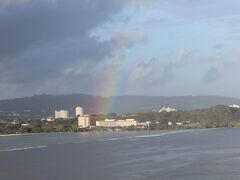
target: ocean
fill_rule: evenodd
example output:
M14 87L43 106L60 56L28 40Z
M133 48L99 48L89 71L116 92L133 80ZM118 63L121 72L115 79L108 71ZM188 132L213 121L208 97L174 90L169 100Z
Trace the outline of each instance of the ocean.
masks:
M165 131L120 132L100 132L78 133L58 133L12 136L0 136L0 180L7 180L74 180L152 180L236 180L240 180L240 129L215 129L193 130Z

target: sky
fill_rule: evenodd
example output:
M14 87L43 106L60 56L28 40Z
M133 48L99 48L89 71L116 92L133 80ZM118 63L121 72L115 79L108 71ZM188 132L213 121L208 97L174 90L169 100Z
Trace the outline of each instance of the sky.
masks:
M240 98L239 92L240 88L239 78L240 60L240 1L236 0L121 0L6 0L0 0L0 99L30 96L37 94L62 94L81 93L106 96L127 95L181 96L192 95L220 95Z

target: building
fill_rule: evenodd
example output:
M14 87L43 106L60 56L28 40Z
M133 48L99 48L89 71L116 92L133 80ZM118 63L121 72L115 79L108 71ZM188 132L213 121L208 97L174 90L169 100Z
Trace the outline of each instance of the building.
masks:
M136 124L138 125L136 126L147 127L148 125L148 123L144 122L140 122Z
M83 108L81 107L76 107L76 112L75 110L76 114L76 117L81 116L83 116L84 115L83 110Z
M21 127L30 127L30 124L28 123L24 123L26 124L21 124Z
M240 109L240 106L235 104L231 105L229 105L230 108L239 109Z
M159 110L160 114L162 112L174 112L178 110L168 107L166 108L164 107Z
M90 127L90 116L89 115L85 115L83 116L79 116L78 119L78 128L85 128Z
M103 121L96 121L96 126L105 127L117 127L118 126L115 119L106 119Z
M88 115L84 115L84 111L82 107L76 107L76 117L78 117L78 128L85 128L90 127L90 116Z
M61 118L64 119L68 119L69 117L69 112L67 110L63 110L57 111L56 109L55 114L55 119Z
M50 122L54 121L54 118L50 117L49 117L45 119L47 120L46 121Z
M137 121L134 119L119 120L111 119L106 119L103 121L96 121L96 126L105 127L124 127L137 126Z
M168 122L168 125L171 126L174 124L172 122Z
M115 123L117 127L125 127L126 123L126 121L124 120L117 120Z
M126 119L125 124L126 127L133 126L137 126L137 121L134 119Z
M41 121L46 121L51 122L55 120L55 118L48 116L50 117L44 118L42 118Z

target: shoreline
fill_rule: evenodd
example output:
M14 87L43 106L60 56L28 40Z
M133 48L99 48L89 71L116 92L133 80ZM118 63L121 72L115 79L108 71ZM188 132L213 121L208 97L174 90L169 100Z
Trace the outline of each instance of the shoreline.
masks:
M119 132L117 133L122 132L120 133L129 132L149 132L166 131L187 131L202 130L206 130L223 129L230 129L229 127L223 127L219 128L201 128L197 129L199 128L193 129L170 129L154 130L137 131L97 131L81 132L55 132L39 133L35 133L19 134L0 134L0 138L2 137L6 137L23 136L40 135L57 134L70 134L81 133L79 134L84 133L94 133L98 132L96 133L104 132L102 133L111 132ZM236 127L231 127L231 129L233 128L238 128Z
M63 133L61 134L66 133L75 133L73 132L48 132L46 133L27 133L23 134L25 133L21 134L0 134L0 137L4 137L19 136L23 136L38 135L52 134L59 133L57 134Z

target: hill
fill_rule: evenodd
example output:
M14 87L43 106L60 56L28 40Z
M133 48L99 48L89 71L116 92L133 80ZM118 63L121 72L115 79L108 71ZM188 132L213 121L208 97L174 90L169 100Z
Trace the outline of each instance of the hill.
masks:
M109 111L114 112L120 113L131 112L147 112L158 111L161 107L165 106L169 106L176 109L181 110L186 110L208 108L212 106L219 105L240 104L240 99L218 96L178 96L174 97L152 96L125 96L105 97L82 94L58 95L35 95L31 97L20 98L4 100L0 100L0 117L24 116L25 117L45 117L53 114L55 109L65 109L70 111L70 114L74 114L75 106L82 106L86 113L109 113ZM97 103L104 107L111 102L111 110L103 110L106 112L100 112L99 108L95 107Z

